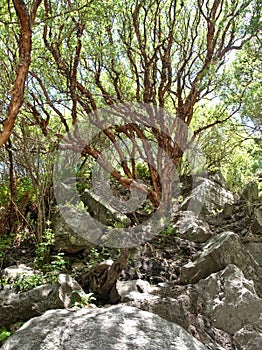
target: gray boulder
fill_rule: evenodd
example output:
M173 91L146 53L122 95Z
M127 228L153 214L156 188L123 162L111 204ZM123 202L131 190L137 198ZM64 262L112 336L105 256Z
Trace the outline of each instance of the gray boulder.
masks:
M259 196L259 194L258 183L254 181L250 181L252 182L247 183L243 191L242 192L242 197L249 202L253 203L256 202Z
M81 236L74 231L72 227L65 220L63 216L59 210L52 216L52 228L55 235L55 241L54 245L57 250L66 252L67 253L76 253L81 250L90 248L91 244L90 241L83 236ZM68 212L67 217L69 215L72 225L75 223L79 229L79 226L83 221L82 214L77 212L76 210L69 210L68 208ZM84 228L80 228L80 230L83 229L86 231L87 227L85 226Z
M181 207L182 210L186 210L194 212L197 215L201 213L205 215L213 214L220 210L222 210L226 204L233 204L235 201L235 197L231 192L227 190L219 183L206 178L200 179L200 184L194 188L189 196L182 202Z
M132 300L134 295L134 297L141 294L148 295L159 290L159 288L155 286L150 285L150 283L146 281L139 279L137 280L121 281L117 281L116 287L118 292L121 297L121 301L128 300Z
M254 258L260 266L261 268L262 266L262 241L254 242L251 241L244 244L246 248L247 248L249 252Z
M163 289L155 286L151 286L147 281L137 280L131 281L117 281L117 290L121 298L121 302L127 304L127 305L136 307L145 311L149 311L162 317L171 322L177 323L181 326L186 329L189 327L189 318L188 309L186 312L186 307L182 306L180 298L178 295L175 297L174 293L167 287L164 293Z
M18 278L23 275L31 276L35 274L36 272L33 268L24 264L20 264L18 265L14 265L6 267L2 272L2 277L3 277L9 280L14 280ZM39 274L40 272L37 271Z
M45 312L47 310L59 308L66 308L70 306L72 300L79 301L81 300L81 295L85 296L85 294L80 285L68 275L60 274L58 277L58 282L53 285L48 284L40 286L31 290L25 292L15 293L7 289L0 292L0 325L7 326L19 321L26 321L33 317L38 316Z
M136 308L121 305L102 309L56 310L47 311L44 315L30 320L5 342L1 349L4 350L60 350L77 350L81 349L92 350L131 350L135 349L152 350L208 350L205 346L193 337L181 327L151 313L140 310Z
M78 207L74 204L70 205L59 206L59 211L52 217L52 226L55 236L55 248L69 253L75 253L83 249L89 250L94 244L112 246L110 242L118 239L118 232L113 232L117 228L113 228L115 223L117 223L122 227L128 227L130 223L130 219L124 214L119 213L108 204L100 203L96 197L89 197L91 195L88 191L89 206L87 209L82 202L83 206ZM109 227L112 228L111 233L113 237L106 237L107 233Z
M254 215L253 221L251 225L250 230L253 234L257 235L261 235L262 237L262 206L259 207L255 208L254 207L254 211L253 215Z
M13 265L8 267L3 270L1 274L4 279L9 283L13 282L23 276L32 276L36 274L41 274L41 272L34 269L24 264L19 264L17 265Z
M234 264L241 269L246 277L253 280L257 291L260 296L262 295L262 270L254 258L249 253L242 244L238 235L232 232L224 232L213 237L202 247L202 251L198 252L194 257L194 259L187 264L181 267L181 275L180 273L181 282L185 284L190 283L195 283L202 279L207 277L211 274L219 271L225 268L229 264Z
M57 288L53 285L43 285L29 291L16 294L6 290L0 292L0 324L4 326L8 326L16 322L21 321L27 321L32 317L40 315L48 309L59 308L63 308L63 302L59 299L58 292Z
M178 220L174 226L177 229L179 233L179 237L183 239L186 239L197 243L201 243L205 242L210 238L212 237L212 234L210 230L209 225L205 222L199 217L194 214L195 213L188 211L180 212Z
M101 183L99 190L100 194L96 194L86 188L81 197L84 203L87 207L89 212L97 221L102 223L106 225L112 225L112 222L116 222L121 223L124 227L128 227L131 222L129 218L124 214L126 208L124 206L121 212L121 207L117 206L115 207L115 202L119 203L116 198L111 196L108 192L107 183L106 186Z
M259 298L254 288L253 281L247 280L241 270L234 265L228 265L224 270L211 275L207 278L198 282L195 287L202 296L204 301L204 314L211 320L215 327L219 328L232 335L237 332L246 325L250 325L262 327L262 321L261 317L262 311L262 299Z
M242 328L237 332L235 334L233 338L236 346L237 350L261 350L262 338L262 328L260 323L260 327L255 327L251 325L247 325Z
M147 281L139 280L135 280L131 281L118 281L117 285L117 289L122 298L121 302L129 306L133 306L146 311L149 311L169 321L177 324L181 326L200 341L211 350L229 350L233 349L232 340L228 334L212 326L201 313L203 302L202 296L197 292L194 286L178 286L175 288L167 283L158 287L150 285Z

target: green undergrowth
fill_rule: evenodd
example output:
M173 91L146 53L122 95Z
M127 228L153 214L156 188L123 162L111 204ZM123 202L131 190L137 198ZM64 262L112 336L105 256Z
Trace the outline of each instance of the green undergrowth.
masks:
M7 339L13 334L13 332L9 330L5 327L1 327L0 330L0 346L2 346Z

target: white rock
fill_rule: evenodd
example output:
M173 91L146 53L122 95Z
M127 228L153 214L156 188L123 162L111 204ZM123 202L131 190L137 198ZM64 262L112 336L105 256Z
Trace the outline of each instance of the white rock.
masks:
M205 308L204 313L211 320L215 327L231 334L238 332L241 328L248 324L253 325L262 325L260 317L262 312L262 300L258 297L254 288L253 281L247 280L240 269L234 265L228 265L225 269L217 273L214 273L204 280L199 281L195 286L199 293L201 293L205 302Z
M206 178L203 178L199 185L195 187L192 191L191 195L185 199L181 206L184 211L185 209L193 212L197 215L201 213L208 214L214 214L217 210L221 210L227 204L234 204L235 198L233 194L224 188L218 183Z
M182 283L196 283L201 279L208 277L211 274L219 271L223 269L229 264L233 264L239 267L247 278L254 281L256 290L260 297L262 294L262 269L256 261L242 244L238 235L232 232L224 232L215 236L208 240L199 253L195 256L193 260L181 267L181 273L180 277Z
M193 337L181 327L153 314L133 307L123 306L120 305L102 309L58 310L47 311L44 315L30 320L12 336L7 340L1 349L4 350L72 350L132 350L136 349L151 350L208 350L205 346Z
M249 350L261 350L262 340L262 327L254 327L250 325L246 325L246 326L240 329L233 337L237 350L244 350L242 349Z

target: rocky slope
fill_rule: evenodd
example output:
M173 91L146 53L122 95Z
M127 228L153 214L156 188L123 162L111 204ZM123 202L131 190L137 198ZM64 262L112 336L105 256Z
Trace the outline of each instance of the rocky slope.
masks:
M8 326L17 321L29 321L3 344L2 349L98 349L102 348L113 349L161 349L260 350L262 342L262 205L255 184L249 184L240 196L235 196L224 188L221 179L202 179L185 199L173 216L170 228L160 236L136 249L133 258L123 273L121 279L117 284L117 290L122 299L117 306L91 309L72 309L70 301L78 295L84 292L81 287L86 288L84 274L79 279L81 286L67 275L61 275L57 286L43 286L28 292L12 295L5 290L0 293L0 323ZM53 311L44 311L57 308L69 310ZM78 247L74 242L74 251Z

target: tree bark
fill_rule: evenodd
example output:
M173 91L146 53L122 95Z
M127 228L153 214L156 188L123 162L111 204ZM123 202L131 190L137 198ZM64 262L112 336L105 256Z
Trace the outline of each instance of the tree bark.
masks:
M16 183L14 166L13 155L12 144L10 140L10 138L7 143L7 147L6 147L9 159L9 178L10 198L9 216L8 220L9 222L9 226L8 228L10 232L15 232L15 218L16 212L15 203L16 187Z
M32 42L32 27L38 7L41 5L42 0L36 0L32 6L32 12L30 13L23 0L13 0L13 2L19 22L20 26L19 53L19 61L17 67L16 77L14 85L11 91L11 95L12 95L8 111L7 117L5 120L3 130L0 136L0 147L2 147L9 138L11 134L15 124L16 119L23 102L25 85L31 60Z
M122 248L121 253L118 259L113 262L111 266L105 263L102 263L92 269L88 274L89 286L99 301L106 302L116 303L120 301L120 297L116 289L116 283L122 271L126 266L128 262L128 257L129 255L128 248Z

